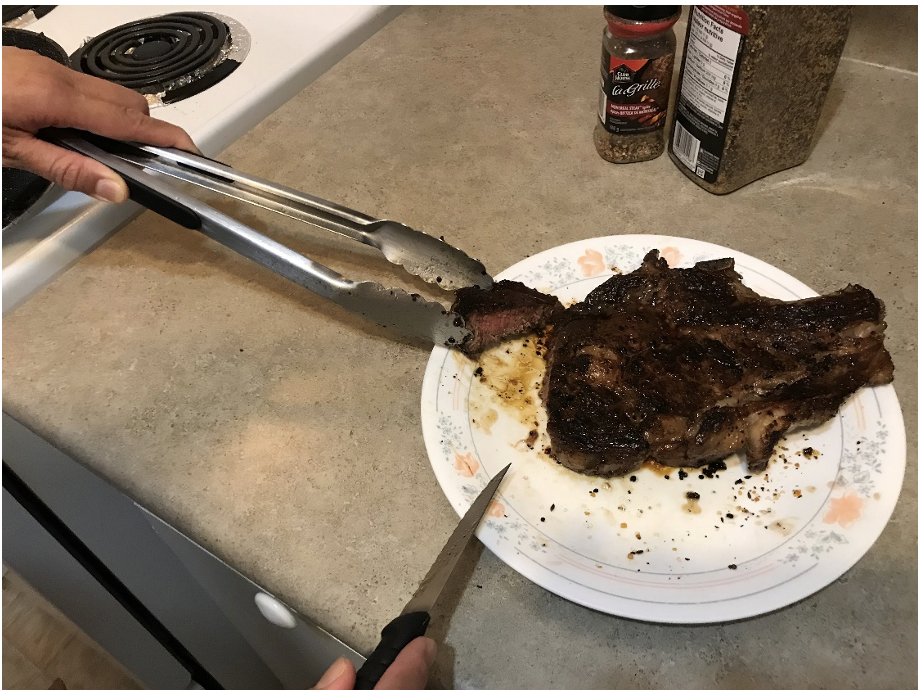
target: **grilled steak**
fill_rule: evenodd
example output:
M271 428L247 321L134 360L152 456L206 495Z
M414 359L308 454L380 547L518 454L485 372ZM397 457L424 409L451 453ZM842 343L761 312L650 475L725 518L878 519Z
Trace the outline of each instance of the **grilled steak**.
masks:
M548 431L554 456L565 466L583 473L612 477L634 471L650 458L670 466L697 467L744 449L750 472L763 471L780 437L798 427L819 424L836 414L845 398L862 386L890 383L894 367L884 344L884 305L867 289L854 285L821 297L788 302L763 297L743 285L731 258L702 262L688 269L670 269L657 251L651 251L636 272L614 276L591 292L584 301L557 315L548 345L547 368L542 393L548 409Z
M545 294L514 281L503 280L496 283L487 291L473 286L457 290L457 298L451 311L463 317L473 336L459 347L469 356L476 356L486 349L504 340L542 329L552 316L562 311L563 307L555 296Z

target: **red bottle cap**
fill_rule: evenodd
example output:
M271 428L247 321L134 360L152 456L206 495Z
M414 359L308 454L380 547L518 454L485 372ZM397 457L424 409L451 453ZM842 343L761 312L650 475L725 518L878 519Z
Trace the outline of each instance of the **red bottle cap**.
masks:
M614 35L623 38L637 38L646 37L665 32L673 26L678 21L681 11L681 6L671 6L651 5L649 6L604 6L604 15L607 20L610 32Z

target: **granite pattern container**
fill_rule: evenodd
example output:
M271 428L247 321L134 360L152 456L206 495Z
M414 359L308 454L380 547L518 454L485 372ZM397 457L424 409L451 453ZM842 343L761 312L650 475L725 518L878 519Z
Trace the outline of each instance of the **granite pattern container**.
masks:
M671 131L670 156L678 168L703 189L716 194L726 194L767 175L801 164L808 158L823 106L844 48L852 17L852 8L843 6L741 6L723 21L740 23L740 46L723 121L719 122L715 113L696 106L686 87L686 64L694 55L699 65L706 59L689 47L693 30L702 33L724 27L712 20L713 10L692 9L685 40L681 75L673 119L678 123ZM676 154L681 139L680 124L701 141L696 166L688 165L686 159ZM717 54L714 67L699 68L710 81L707 88L717 88L717 83L730 69L723 66L723 57ZM705 150L711 151L706 161Z

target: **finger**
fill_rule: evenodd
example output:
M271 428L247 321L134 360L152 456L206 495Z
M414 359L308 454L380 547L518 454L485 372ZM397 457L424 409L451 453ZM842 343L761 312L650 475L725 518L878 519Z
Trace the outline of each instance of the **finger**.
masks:
M114 105L134 109L149 115L149 104L145 96L126 87L92 76L71 71L72 73L71 79L74 87L81 93L110 103Z
M18 147L16 159L21 167L37 174L69 190L82 192L97 199L113 203L119 203L128 199L128 190L124 181L114 172L101 163L77 153L34 138L26 144Z
M344 658L340 658L325 672L313 690L352 690L356 681L356 675L355 670L351 662Z
M61 115L57 126L78 128L115 139L132 141L159 146L179 148L194 152L199 152L190 137L182 128L172 124L149 116L138 110L95 99L82 94L77 94L76 101L65 115Z
M432 639L425 637L420 637L415 639L402 650L386 671L376 686L376 690L423 690L426 686L430 669L436 654L436 644Z

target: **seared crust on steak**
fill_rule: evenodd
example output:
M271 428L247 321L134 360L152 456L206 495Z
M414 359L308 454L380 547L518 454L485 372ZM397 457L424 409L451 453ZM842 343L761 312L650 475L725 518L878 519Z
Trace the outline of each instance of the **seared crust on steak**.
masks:
M845 399L860 387L892 382L893 364L884 345L884 305L868 290L855 284L825 296L789 302L763 297L743 285L731 259L705 261L686 269L670 269L657 251L651 251L637 271L612 277L589 294L585 300L556 316L548 345L547 368L542 391L548 410L548 431L554 456L564 465L582 473L613 477L634 471L650 458L669 466L697 467L745 449L749 471L762 472L780 438L795 428L819 424L834 416Z

